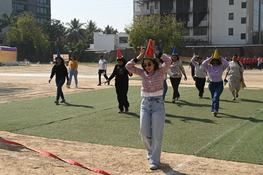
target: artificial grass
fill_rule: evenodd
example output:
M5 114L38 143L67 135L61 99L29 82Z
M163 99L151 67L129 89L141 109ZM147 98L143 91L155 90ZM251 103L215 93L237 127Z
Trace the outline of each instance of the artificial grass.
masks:
M263 90L241 90L239 100L233 101L229 90L226 88L221 96L220 107L218 117L214 117L210 112L211 101L209 91L205 89L204 99L198 99L198 94L196 88L180 87L179 89L181 96L180 100L175 103L171 103L172 89L170 86L165 101L167 117L166 115L165 128L163 142L163 151L169 152L196 155L199 156L238 161L257 163L263 163L259 153L251 154L251 150L256 152L261 151L262 139L260 133L262 129L262 112L258 113L262 108L262 103L260 94ZM33 135L42 137L85 142L136 148L143 148L139 134L139 114L141 98L139 86L129 86L129 92L130 112L126 114L118 114L116 94L114 88L79 93L66 95L67 103L56 106L53 102L55 97L42 98L31 100L0 104L1 112L1 117L0 128L3 130L21 134ZM248 142L253 143L253 145L248 146Z

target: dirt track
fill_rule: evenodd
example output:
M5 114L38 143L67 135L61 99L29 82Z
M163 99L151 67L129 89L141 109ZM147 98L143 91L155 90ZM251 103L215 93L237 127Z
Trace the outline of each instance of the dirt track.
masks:
M155 171L149 170L148 162L145 157L146 150L107 146L98 145L87 143L66 141L60 140L42 138L15 134L3 131L0 131L0 139L12 140L32 148L48 151L62 158L76 161L86 166L99 168L111 174L131 174L135 175L151 174L155 175L164 174L188 174L192 175L213 174L231 175L236 174L240 175L257 174L263 174L263 166L259 165L218 160L178 154L162 153L162 163L159 170ZM56 89L54 79L49 85L48 81L50 72L52 65L39 65L35 64L27 67L22 66L18 67L0 67L0 75L1 79L0 88L0 103L6 103L10 102L51 96L55 96ZM21 147L0 143L0 175L35 174L90 174L98 174L76 166L70 165L50 157L37 153L31 151ZM112 86L105 85L97 87L97 67L80 65L79 69L79 88L64 89L64 93L67 94L103 88L112 88ZM246 83L248 88L259 89L263 89L263 78L262 71L256 70L246 70L244 74ZM188 81L182 81L181 86L193 86L194 82L190 77L190 69L185 67L188 77ZM140 81L130 81L130 85L136 84L140 84ZM108 72L111 72L113 67L109 67Z

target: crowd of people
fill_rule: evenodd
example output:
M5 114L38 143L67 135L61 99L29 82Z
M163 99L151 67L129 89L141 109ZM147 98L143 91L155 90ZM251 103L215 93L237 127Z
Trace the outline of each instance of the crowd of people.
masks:
M257 69L261 70L262 68L262 61L263 57L259 57L253 56L255 57L249 57L237 56L236 60L237 58L237 62L238 60L243 65L245 70L256 69ZM231 58L225 58L229 61L230 61L233 59Z
M187 76L175 46L170 58L167 54L158 51L153 40L149 40L147 48L141 47L139 55L127 62L118 48L117 51L117 63L114 67L112 74L108 77L106 73L107 67L107 63L103 55L100 56L98 71L98 86L102 86L101 75L106 79L104 83L109 85L111 80L115 77L115 86L119 110L118 113L128 113L130 105L128 100L129 78L134 74L138 75L142 78L141 85L141 96L142 98L140 110L140 133L143 145L147 151L146 157L149 161L151 171L159 168L165 119L165 108L164 101L168 87L167 84L167 75L169 75L170 82L172 86L173 92L171 102L174 103L179 100L180 96L178 88L182 78L187 82ZM219 110L220 96L224 89L224 83L228 82L230 90L234 100L238 99L240 89L245 87L243 75L244 70L253 68L255 66L260 69L262 65L262 58L256 58L257 64L247 62L242 58L235 55L229 60L219 56L217 48L210 58L203 59L198 55L194 55L190 61L192 68L192 74L198 93L198 98L201 99L203 98L205 83L208 82L208 86L211 96L212 102L210 112L217 117ZM67 69L62 58L58 55L55 60L55 64L52 69L49 82L56 76L57 93L55 102L58 106L60 97L62 99L61 103L66 102L61 88L67 79L66 86L70 88L73 75L75 80L75 87L78 88L78 63L75 57L71 56ZM135 66L140 60L141 66ZM225 77L223 77L225 71Z

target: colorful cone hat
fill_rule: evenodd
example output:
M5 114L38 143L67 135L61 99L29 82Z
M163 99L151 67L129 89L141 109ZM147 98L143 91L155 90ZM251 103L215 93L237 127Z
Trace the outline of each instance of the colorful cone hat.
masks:
M147 49L145 54L144 58L149 59L155 59L154 55L154 51L152 47L153 45L153 41L151 38L148 43Z
M175 45L172 53L172 55L178 55L176 46Z
M60 57L60 50L58 48L57 53L57 57Z
M159 49L157 45L156 45L155 49L156 47L156 51L159 51ZM156 53L154 53L154 56L157 57L159 55Z
M117 48L116 50L117 52L117 58L115 59L122 59L123 57L120 51L121 50Z
M213 59L219 59L219 57L218 50L216 48L213 55Z

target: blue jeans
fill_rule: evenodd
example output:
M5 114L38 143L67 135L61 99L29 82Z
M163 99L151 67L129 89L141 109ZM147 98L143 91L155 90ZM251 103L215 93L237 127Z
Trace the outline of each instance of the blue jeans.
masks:
M208 86L209 89L212 97L212 101L211 112L216 111L218 112L219 108L219 104L220 96L223 91L224 87L223 85L223 81L217 82L211 82L211 80Z
M73 75L74 77L76 87L78 84L78 79L77 78L78 74L78 70L70 69L69 74L69 79L68 84L71 85L72 77Z
M61 96L61 99L64 99L64 95L62 91L62 87L65 82L65 77L61 78L56 78L57 91L56 100L58 101Z
M159 164L160 162L161 153L162 149L162 141L164 129L165 117L165 110L163 98L162 96L158 96L154 97L145 97L143 98L141 103L140 118L140 133L144 146L151 155L150 156L150 163Z

